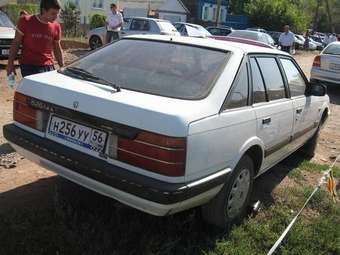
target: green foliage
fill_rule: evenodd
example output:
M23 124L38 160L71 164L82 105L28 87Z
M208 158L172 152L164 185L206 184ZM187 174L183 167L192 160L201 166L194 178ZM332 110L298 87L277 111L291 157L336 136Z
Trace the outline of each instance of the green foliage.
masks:
M35 4L9 4L3 8L13 23L16 24L17 20L18 20L20 11L24 10L25 11L29 14L31 15L39 13L39 6Z
M64 8L61 12L60 17L61 18L63 22L63 26L65 35L70 35L75 36L79 33L80 15L80 11L75 4L71 2L67 2Z
M252 23L256 26L263 27L269 30L281 31L284 25L288 24L294 32L305 32L309 25L309 20L302 10L303 5L302 1L298 0L289 0L291 1L283 0L250 0L245 6L244 12L250 17Z
M98 14L94 14L91 18L90 23L90 27L91 29L100 27L105 26L106 18L104 15Z

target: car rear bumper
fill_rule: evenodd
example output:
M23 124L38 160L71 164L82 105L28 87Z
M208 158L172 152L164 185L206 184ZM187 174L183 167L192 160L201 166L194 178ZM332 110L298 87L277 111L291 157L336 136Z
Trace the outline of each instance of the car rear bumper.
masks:
M311 80L317 80L325 82L335 84L339 84L340 86L340 73L332 72L333 71L321 70L323 69L313 67L311 71Z
M157 180L153 178L138 174L114 165L108 163L60 144L38 136L22 129L12 124L4 126L3 131L5 137L18 152L30 160L76 183L99 193L110 197L130 206L154 215L161 216L171 214L206 203L211 199L219 192L230 175L231 169L226 169L222 170L217 173L189 183L170 183Z

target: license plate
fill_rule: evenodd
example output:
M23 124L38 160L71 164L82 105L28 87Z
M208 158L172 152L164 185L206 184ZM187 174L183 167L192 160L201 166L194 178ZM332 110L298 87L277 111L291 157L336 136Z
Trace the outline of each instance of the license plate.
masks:
M100 153L104 151L106 141L107 137L107 133L94 128L82 125L78 123L60 118L56 116L52 116L49 123L49 127L47 132L47 136L53 139L58 141L62 140L93 152L98 152Z
M2 55L9 55L9 49L3 49L2 51Z
M330 63L329 67L331 70L340 71L340 64Z

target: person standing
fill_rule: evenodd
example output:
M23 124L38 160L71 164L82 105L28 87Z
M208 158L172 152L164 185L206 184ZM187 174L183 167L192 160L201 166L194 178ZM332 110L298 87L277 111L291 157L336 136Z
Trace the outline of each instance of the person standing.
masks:
M289 30L289 26L287 25L285 26L284 27L284 32L282 33L281 34L279 38L279 45L281 46L281 50L287 52L287 53L291 53L291 52L294 48L295 37L294 33L293 33Z
M122 15L117 9L117 5L113 3L110 6L111 11L108 13L106 21L107 29L106 39L106 43L110 43L112 41L118 40L119 38L119 32L123 23L123 19Z
M330 36L329 41L330 43L335 42L337 41L337 37L335 33L334 33Z
M7 68L7 75L14 73L14 61L18 53L20 45L22 45L22 53L19 60L22 77L30 75L54 70L54 64L52 52L53 52L60 67L64 66L63 52L61 46L61 29L60 24L56 22L61 6L58 0L41 0L40 5L40 14L34 15L25 15L19 19L17 23L15 37L12 43L10 50Z

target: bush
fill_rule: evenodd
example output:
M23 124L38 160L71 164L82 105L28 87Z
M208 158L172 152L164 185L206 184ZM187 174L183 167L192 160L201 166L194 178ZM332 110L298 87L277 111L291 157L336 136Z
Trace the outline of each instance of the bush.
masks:
M90 23L90 27L91 29L100 27L105 26L106 18L106 16L99 14L94 14L91 18Z
M7 13L7 14L13 23L16 24L19 17L19 15L20 11L24 10L30 14L28 15L31 15L39 13L39 6L36 4L9 4L3 8L4 12Z
M79 33L80 15L80 11L74 3L70 2L68 2L63 10L61 10L60 18L63 20L63 26L65 33L65 35L72 36L77 36Z

